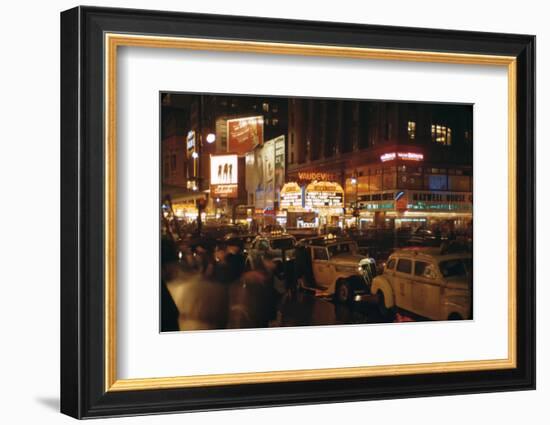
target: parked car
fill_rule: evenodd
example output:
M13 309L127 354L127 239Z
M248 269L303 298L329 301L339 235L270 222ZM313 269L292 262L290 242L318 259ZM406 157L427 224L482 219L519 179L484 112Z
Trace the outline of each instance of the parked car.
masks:
M246 233L230 233L225 235L222 240L225 244L230 245L238 246L243 254L246 256L248 253L257 235Z
M256 237L250 246L247 258L247 268L252 270L258 267L261 257L268 253L275 262L285 263L294 260L296 240L292 235L277 231L278 232L264 233Z
M364 296L368 295L372 280L376 274L376 267L374 259L359 254L357 243L348 239L324 237L315 237L299 241L296 251L296 275L299 288L313 290L317 295L326 296L332 296L335 301L341 303L349 303L362 300Z
M371 288L371 294L376 296L380 312L387 317L392 316L399 309L430 319L435 320L470 319L472 315L472 254L467 252L450 252L445 249L437 248L409 248L396 251L389 258L382 274L374 278Z
M414 232L410 234L410 238L406 241L405 245L410 246L438 247L440 246L443 240L442 235L437 235L429 229L419 228Z

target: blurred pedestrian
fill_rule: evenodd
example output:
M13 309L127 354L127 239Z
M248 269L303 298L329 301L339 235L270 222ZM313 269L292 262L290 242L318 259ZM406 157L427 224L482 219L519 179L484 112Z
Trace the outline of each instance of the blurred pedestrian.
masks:
M179 326L181 330L192 330L223 329L227 327L228 305L228 288L226 282L222 281L223 277L217 257L220 253L212 247L211 243L202 241L196 245L195 250L199 266L198 271L180 278L178 297L177 302L180 312Z
M262 256L255 269L244 273L241 280L231 286L230 293L230 303L228 325L229 328L260 328L269 326L269 322L276 317L276 310L278 299L278 295L274 288L274 275L277 265L272 255L267 253Z
M177 246L173 240L165 238L161 242L161 332L175 331L179 330L178 320L179 312L174 300L167 287L167 283L176 277L178 273L179 264L178 263L178 251Z

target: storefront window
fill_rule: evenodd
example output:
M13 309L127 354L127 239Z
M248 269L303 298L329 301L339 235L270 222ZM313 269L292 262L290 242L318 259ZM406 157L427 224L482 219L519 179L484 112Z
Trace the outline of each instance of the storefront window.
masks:
M398 167L397 184L397 188L408 189L423 189L424 184L421 167L400 166Z
M393 189L397 187L397 176L396 167L386 167L383 171L383 189Z
M425 188L429 190L448 190L447 180L447 176L444 174L425 174Z
M369 190L372 191L382 190L382 175L372 175L370 176L369 185Z
M468 176L449 175L448 183L449 185L449 189L447 190L458 191L469 191L470 189L470 177Z

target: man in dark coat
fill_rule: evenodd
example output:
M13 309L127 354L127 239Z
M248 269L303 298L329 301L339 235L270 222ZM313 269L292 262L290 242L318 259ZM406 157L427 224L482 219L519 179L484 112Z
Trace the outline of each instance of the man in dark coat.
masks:
M179 319L179 311L168 289L166 284L177 274L179 265L178 262L178 250L175 242L169 239L163 239L161 242L161 332L175 331L179 331L178 317Z

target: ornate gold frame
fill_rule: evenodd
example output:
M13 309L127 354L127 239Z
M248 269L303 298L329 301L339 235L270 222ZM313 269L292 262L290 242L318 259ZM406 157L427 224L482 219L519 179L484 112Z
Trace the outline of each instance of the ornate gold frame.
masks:
M516 151L516 57L400 50L257 42L167 37L105 33L105 71L106 75L105 96L105 262L105 391L124 391L241 384L365 377L427 373L439 373L504 369L515 368L517 364L516 341L517 324L516 319ZM376 366L247 373L132 379L117 379L116 368L116 206L116 136L117 48L121 46L241 52L386 60L501 66L507 67L508 77L508 245L508 357L504 359Z

